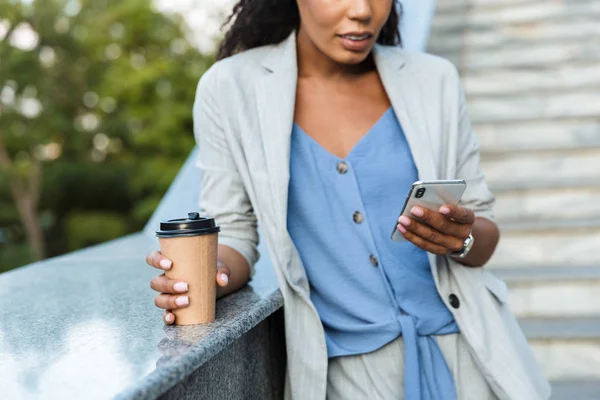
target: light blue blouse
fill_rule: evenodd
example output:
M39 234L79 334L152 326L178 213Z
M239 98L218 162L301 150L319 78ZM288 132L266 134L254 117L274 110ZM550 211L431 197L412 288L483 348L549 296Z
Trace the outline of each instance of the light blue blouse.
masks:
M407 400L456 399L456 391L451 373L433 336L459 332L456 322L437 292L426 252L407 242L393 242L390 237L408 190L418 175L410 150L398 119L390 108L343 160L331 154L294 124L291 141L290 175L287 226L301 257L311 286L311 298L323 323L329 357L363 354L377 350L402 334L405 346L405 395Z

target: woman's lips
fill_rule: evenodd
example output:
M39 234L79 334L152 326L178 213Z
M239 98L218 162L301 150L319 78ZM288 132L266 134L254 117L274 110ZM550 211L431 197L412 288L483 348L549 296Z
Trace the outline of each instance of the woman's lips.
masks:
M366 50L369 46L372 36L371 34L347 34L338 36L341 38L343 46L350 51L360 52Z

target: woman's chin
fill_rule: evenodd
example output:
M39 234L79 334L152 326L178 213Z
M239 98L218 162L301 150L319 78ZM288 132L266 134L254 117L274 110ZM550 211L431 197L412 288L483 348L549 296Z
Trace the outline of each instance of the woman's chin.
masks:
M347 65L355 65L363 63L369 55L371 50L363 52L356 52L345 50L338 51L333 58L337 63Z

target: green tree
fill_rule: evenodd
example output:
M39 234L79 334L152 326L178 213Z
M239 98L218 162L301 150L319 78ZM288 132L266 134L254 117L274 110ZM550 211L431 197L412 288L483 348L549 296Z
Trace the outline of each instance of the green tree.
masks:
M39 0L29 2L9 1L0 2L0 204L4 209L0 214L0 227L13 226L17 219L36 260L48 255L47 239L59 241L52 253L73 249L73 243L90 244L104 239L98 232L89 233L92 239L58 240L70 230L80 236L88 214L89 224L101 220L97 210L103 210L116 222L104 224L111 227L105 239L139 228L149 217L193 145L191 109L196 81L213 61L213 57L200 55L186 39L185 25L179 18L158 13L147 0ZM11 212L3 193L9 195L15 212Z

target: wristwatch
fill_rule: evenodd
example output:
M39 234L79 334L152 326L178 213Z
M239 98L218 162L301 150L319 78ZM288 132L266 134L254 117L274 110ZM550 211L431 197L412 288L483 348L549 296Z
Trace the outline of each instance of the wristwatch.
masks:
M449 253L454 258L462 259L466 257L470 251L474 243L474 238L471 233L464 241L462 250Z

